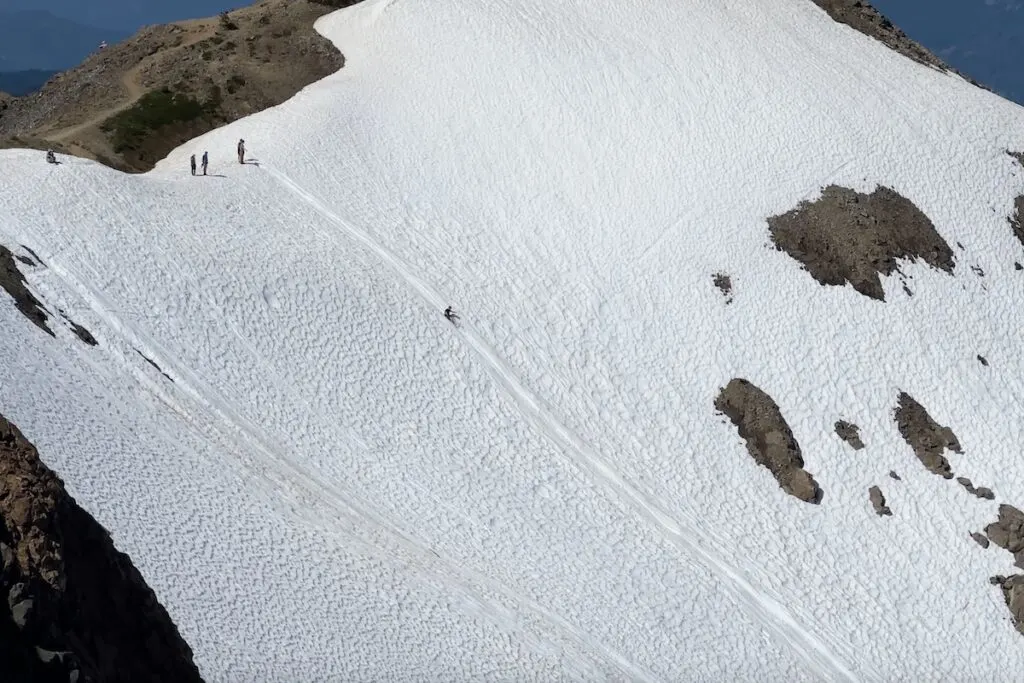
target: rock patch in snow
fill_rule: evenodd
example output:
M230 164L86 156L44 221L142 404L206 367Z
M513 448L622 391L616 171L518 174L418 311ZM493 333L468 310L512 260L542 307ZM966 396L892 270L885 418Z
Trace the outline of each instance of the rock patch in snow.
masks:
M984 549L986 549L989 547L990 543L989 539L983 534L979 532L972 532L970 535L973 540Z
M877 485L869 488L869 499L876 513L880 516L890 516L893 514L887 505L883 494Z
M834 424L835 431L838 436L856 450L864 449L865 445L859 435L859 427L852 423L840 420Z
M1010 577L998 576L990 578L990 583L997 585L1001 588L1005 602L1010 611L1014 625L1020 634L1024 634L1024 575L1015 575Z
M957 477L957 482L961 484L969 493L983 499L994 500L994 493L989 487L975 487L969 478L963 477Z
M1024 568L1024 512L1008 504L1000 504L997 521L985 527L984 532L992 542L1008 551L1014 555L1016 566Z
M768 219L771 236L776 247L800 262L811 276L822 285L844 285L848 282L861 294L884 302L885 296L880 276L899 271L898 259L921 260L951 275L955 266L953 251L937 231L929 218L908 200L889 188L879 187L870 195L858 193L850 189L832 185L827 187L817 201L801 203L796 209Z
M1014 235L1021 243L1024 247L1024 195L1020 195L1015 199L1014 206L1014 213L1009 219L1010 225Z
M47 323L48 315L42 304L26 287L23 275L19 270L12 252L4 246L0 244L0 288L4 289L14 299L17 310L35 325L51 336L56 336Z
M962 450L956 436L950 428L938 425L921 405L905 392L900 392L898 399L898 406L895 412L895 418L900 433L922 463L930 471L950 480L953 476L950 464L943 454L946 449L961 455Z
M775 401L761 389L744 379L734 378L720 392L715 402L716 408L731 420L746 443L748 452L757 463L769 469L784 491L803 501L816 504L821 502L823 493L811 474L805 470L800 448Z
M713 275L713 283L722 293L726 298L726 302L727 304L732 302L732 287L731 278L729 275L721 273L717 273Z

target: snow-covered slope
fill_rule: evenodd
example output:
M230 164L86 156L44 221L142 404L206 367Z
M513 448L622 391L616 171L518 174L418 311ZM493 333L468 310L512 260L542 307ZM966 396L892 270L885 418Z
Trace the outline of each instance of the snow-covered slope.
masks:
M323 18L318 26L347 56L346 68L287 103L196 139L143 176L127 176L76 158L51 168L36 151L0 152L0 244L29 247L43 264L24 271L39 299L88 328L100 344L87 347L58 323L54 340L0 304L0 406L135 561L189 641L207 680L825 680L1011 679L1024 662L1024 644L989 576L1013 572L1010 554L977 546L968 534L994 520L997 502L1024 503L1024 465L1019 457L1024 348L1014 316L1022 302L1017 243L1006 221L1024 180L1005 150L1024 147L1024 110L949 75L916 64L830 19L808 0L652 0L643 4L585 0L371 0ZM817 196L830 183L868 193L881 183L913 201L957 249L954 275L908 263L914 297L886 279L887 302L816 283L792 258L770 246L767 220ZM825 495L819 506L785 495L713 405L719 391L732 377L747 377L777 401ZM998 501L979 500L922 467L892 421L898 391L907 391L960 438L956 470L996 490ZM867 448L853 452L832 431L839 418L858 423ZM870 485L882 484L893 517L876 517L866 497ZM188 155L210 150L213 177L190 177ZM732 275L733 303L711 285L716 271ZM240 136L256 160L242 167L231 159ZM455 328L440 313L450 303L463 317Z

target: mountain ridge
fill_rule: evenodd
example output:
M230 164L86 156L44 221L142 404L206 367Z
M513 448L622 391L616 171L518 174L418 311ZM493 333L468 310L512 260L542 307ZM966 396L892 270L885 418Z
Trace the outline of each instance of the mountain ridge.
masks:
M1020 306L1021 108L930 64L912 61L801 0L621 3L470 0L461 3L368 1L319 19L315 28L346 54L346 66L281 104L189 139L142 174L126 175L72 156L51 167L27 149L0 152L0 238L20 274L6 279L26 313L0 305L0 384L18 387L4 405L136 560L194 650L208 679L490 680L499 671L542 680L880 680L946 677L1009 680L1024 661L1019 620L1023 476L1014 424L1024 393L1024 348L1012 313ZM210 178L187 173L191 154L214 149ZM244 136L250 163L221 162Z

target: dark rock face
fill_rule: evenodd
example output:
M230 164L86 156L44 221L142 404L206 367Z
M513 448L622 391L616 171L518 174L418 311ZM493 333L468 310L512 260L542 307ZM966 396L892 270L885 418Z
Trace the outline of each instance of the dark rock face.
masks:
M745 440L748 451L757 463L769 469L784 491L805 502L819 504L823 494L812 475L805 470L800 448L774 400L759 388L745 379L733 379L721 391L715 402L716 408L728 417L738 429L740 436Z
M859 426L846 421L840 420L835 423L834 428L836 433L839 437L850 445L854 449L858 451L866 447L859 435Z
M813 202L804 202L791 211L768 219L771 236L776 247L790 255L821 285L840 286L849 282L858 293L883 302L885 295L880 276L899 272L898 261L920 259L936 269L952 274L955 265L953 251L937 231L928 217L910 201L889 188L880 187L868 196L849 189L833 185L825 188L820 198Z
M887 505L883 494L878 486L873 486L869 488L869 499L876 513L880 516L890 516L893 514Z
M4 289L14 299L16 307L25 317L42 330L51 336L56 336L47 324L48 316L43 306L26 287L24 279L15 262L15 258L11 251L4 246L0 244L0 288Z
M999 586L1003 594L1004 600L1011 613L1012 620L1019 633L1024 634L1024 575L1016 575L1009 577L997 576L990 578L990 583Z
M1008 551L1014 555L1016 566L1024 568L1024 512L1010 505L1000 504L998 512L998 517L996 522L985 527L984 532L992 542Z
M969 493L983 499L994 500L995 498L994 492L989 487L975 487L971 481L971 480L965 477L957 477L957 482L963 486Z
M1010 225L1014 235L1021 244L1024 245L1024 194L1016 198L1014 204L1014 214L1009 218Z
M115 549L108 533L67 494L60 479L41 462L35 449L15 427L0 415L0 557L0 666L5 682L53 681L106 682L201 682L190 649L129 558Z
M729 275L721 273L717 273L712 276L713 280L714 286L719 289L726 298L726 303L732 303L732 283L731 278Z
M949 428L938 425L921 405L904 392L899 395L895 417L900 433L906 442L911 446L918 458L928 470L950 480L953 476L950 463L943 455L945 449L960 454L962 450L954 433Z

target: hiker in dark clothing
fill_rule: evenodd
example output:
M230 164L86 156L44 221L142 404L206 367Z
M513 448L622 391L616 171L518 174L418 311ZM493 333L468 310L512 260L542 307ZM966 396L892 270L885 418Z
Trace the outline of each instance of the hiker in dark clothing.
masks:
M244 139L240 139L237 145L237 149L238 161L240 164L244 164L245 148Z
M207 175L208 159L208 154L205 150L202 156L202 172L204 176Z
M196 176L196 157L193 153L190 158L191 175Z

